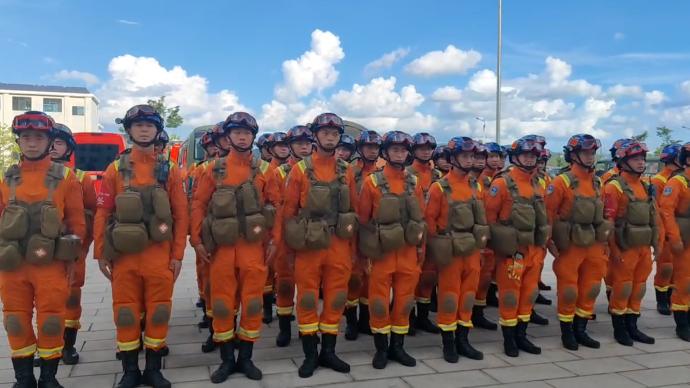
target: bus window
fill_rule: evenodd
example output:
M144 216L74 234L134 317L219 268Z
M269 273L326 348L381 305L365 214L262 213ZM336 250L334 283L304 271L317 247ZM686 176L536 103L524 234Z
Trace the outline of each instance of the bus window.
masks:
M116 159L120 151L120 147L116 144L102 144L89 143L85 144L77 144L74 152L75 158L75 167L80 170L85 171L105 171L109 164Z

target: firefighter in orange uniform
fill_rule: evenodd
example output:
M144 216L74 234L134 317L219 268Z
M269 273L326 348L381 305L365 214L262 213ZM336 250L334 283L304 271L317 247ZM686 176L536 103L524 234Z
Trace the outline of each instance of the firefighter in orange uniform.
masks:
M155 153L154 144L164 125L162 117L150 105L137 105L128 110L122 123L134 146L106 169L98 198L94 227L95 256L104 275L112 281L113 309L117 331L117 342L124 373L117 387L135 387L142 383L156 387L171 387L161 372L161 350L165 347L172 301L173 284L180 272L188 226L188 207L179 170L163 156ZM144 344L146 351L146 367L142 377L138 364L141 328L140 317L145 315Z
M93 238L92 234L93 220L96 208L96 194L92 179L83 171L75 169L74 172L80 184L83 198L86 228L87 233L82 241L81 253L74 267L74 271L70 280L70 290L66 306L65 328L64 339L65 343L62 357L64 364L71 365L78 363L79 355L75 347L77 333L80 328L81 306L81 289L84 285L86 258ZM68 163L76 147L76 143L70 129L63 124L55 123L55 137L50 153L53 161L59 163Z
M425 260L422 267L422 271L415 294L416 298L416 315L414 308L410 314L410 330L409 335L414 336L417 329L431 333L436 334L440 333L440 329L429 319L429 313L431 306L431 296L437 284L437 272L434 264L429 260ZM428 198L428 190L433 182L441 178L440 173L436 172L433 168L432 162L433 152L437 146L437 142L433 136L425 132L414 134L412 153L413 161L411 165L407 167L407 170L416 176L422 188L425 198Z
M564 159L570 164L569 169L556 177L548 187L546 201L550 221L553 226L552 242L548 245L555 259L553 268L557 278L558 296L558 317L560 322L562 343L565 348L576 351L580 345L592 348L600 348L600 343L589 336L586 331L587 323L593 316L596 299L601 287L601 280L606 272L608 256L607 242L613 225L603 219L603 203L601 199L602 183L595 173L596 153L601 146L599 140L589 135L581 134L572 136L564 148Z
M81 242L85 235L84 210L80 184L73 172L61 163L52 162L49 153L56 136L55 124L52 118L43 112L29 111L14 118L11 129L17 140L21 156L20 162L7 170L0 182L0 294L3 305L3 320L7 335L16 382L13 387L37 387L33 371L33 359L35 352L39 355L40 375L38 387L62 388L55 378L63 348L63 336L66 313L66 304L70 290L69 278L73 277L74 262L81 254ZM36 311L38 332L34 331L32 320L34 307ZM63 233L63 224L70 235Z
M658 200L660 211L664 224L666 244L673 257L673 266L672 283L675 289L671 297L671 307L676 325L676 335L684 341L690 341L690 319L688 311L690 307L690 178L690 143L685 143L678 152L677 163L684 168L675 174L668 182Z
M452 167L450 160L450 156L448 148L442 145L437 147L434 151L432 156L432 160L434 164L435 169L437 172L436 174L442 177L449 173Z
M369 269L368 260L363 255L359 254L358 259L354 264L351 276L348 285L348 297L344 314L347 322L345 334L346 340L356 340L359 333L371 335L368 290L368 273ZM356 148L359 157L352 163L357 194L359 196L364 183L368 176L377 170L377 166L382 140L380 135L372 130L366 130L361 132L356 140ZM356 315L359 307L359 317Z
M546 142L542 136L535 136L536 139L541 142L544 148L537 160L537 166L536 171L540 188L542 189L542 195L546 198L546 191L551 182L552 178L547 171L547 166L548 162L551 157L551 152L545 148ZM540 325L548 325L549 321L548 319L540 315L537 311L533 309L530 321L532 323ZM540 277L538 287L540 291L547 286L541 281L545 259L547 254L547 249L543 249L543 252L539 262L540 270L539 269ZM539 292L535 301L535 304L551 305L552 301L544 296Z
M279 323L279 332L276 338L276 346L281 347L289 346L291 339L291 322L294 318L294 299L295 293L294 264L295 254L282 240L275 238L273 240L278 242L275 257L272 264L275 272L276 294L276 311ZM282 164L269 175L266 185L266 200L277 209L276 225L281 225L286 178L294 166L304 158L312 154L313 148L313 135L307 126L294 126L286 133L285 140L290 152L290 156L286 163ZM275 235L278 226L271 232Z
M610 250L609 271L612 290L609 308L612 318L615 339L622 345L632 346L634 341L652 344L656 341L638 329L637 322L641 312L641 303L646 290L646 282L652 268L651 245L658 246L658 222L653 190L640 179L646 168L647 148L645 144L632 140L622 145L616 153L620 175L612 178L606 184L604 190L604 213L606 218L615 224L615 231L609 241Z
M272 133L265 133L257 138L256 143L260 153L260 159L267 162L271 162L272 156L269 149L269 145L267 141L271 134Z
M671 315L671 310L670 301L673 289L671 286L671 281L673 274L673 255L670 244L666 244L666 234L664 228L664 223L659 225L662 246L660 252L655 251L656 263L656 273L654 279L654 284L657 303L657 311L663 315ZM651 183L654 187L654 192L656 196L657 204L660 207L660 197L664 191L665 186L674 175L683 171L683 161L678 159L681 148L681 144L672 144L664 147L660 155L660 161L664 164L664 168L657 174L651 178Z
M409 329L409 312L414 304L414 293L424 255L422 248L426 229L423 219L424 198L421 186L417 184L417 178L404 168L414 142L411 136L399 131L390 131L383 136L380 155L387 161L383 170L372 173L364 182L358 206L358 215L362 226L359 238L359 249L371 263L369 290L371 318L370 323L376 349L372 364L375 369L384 369L389 359L409 367L416 366L416 360L404 351L404 338ZM393 304L390 308L391 288L393 293Z
M340 320L347 300L347 285L351 273L354 254L353 245L357 224L354 206L356 193L352 172L346 162L338 160L334 155L335 149L344 131L344 124L340 117L332 113L323 113L316 117L310 127L315 139L316 151L312 156L303 159L292 168L287 179L283 209L284 223L276 225L274 236L285 241L288 246L296 251L295 266L295 278L297 289L297 316L305 359L297 372L301 378L311 377L318 366L324 366L342 373L348 373L351 367L336 356L335 349ZM318 313L319 286L323 288L323 311ZM275 238L269 245L270 257L276 253L276 243ZM321 353L317 352L317 332L321 332Z
M433 260L439 269L439 302L438 324L442 331L443 357L449 363L458 363L459 354L472 359L479 360L483 359L483 353L477 350L469 343L468 334L473 325L471 320L480 270L480 249L485 247L489 237L489 230L481 196L481 186L470 175L478 147L478 143L467 137L454 137L449 141L448 148L452 170L443 178L432 185L426 210L425 217L429 230L427 258Z
M534 354L540 354L542 350L527 339L526 332L530 319L534 301L538 295L539 262L549 235L549 228L541 190L535 172L537 159L543 149L540 143L528 135L512 143L509 155L513 167L495 177L488 192L484 197L488 221L491 226L491 246L497 261L496 277L499 294L499 312L504 341L504 352L511 357L517 357L520 350Z

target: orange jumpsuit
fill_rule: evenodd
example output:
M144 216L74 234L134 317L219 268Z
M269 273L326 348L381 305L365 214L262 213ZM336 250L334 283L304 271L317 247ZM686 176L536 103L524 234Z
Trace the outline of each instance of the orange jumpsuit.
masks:
M0 271L0 295L3 305L3 321L7 334L12 358L32 357L37 352L42 359L52 359L61 357L64 342L63 337L66 303L69 292L65 262L54 260L47 265L36 265L23 262L14 271ZM59 183L53 193L52 200L63 222L71 232L83 238L85 233L84 211L80 185L71 170L65 169L65 177ZM16 186L16 200L31 204L47 200L48 190L44 182L51 163L50 157L37 161L21 161L19 165L21 180ZM0 181L0 211L4 210L11 198L9 184L5 181ZM37 312L38 339L34 330L32 322L34 307Z
M496 257L496 279L499 292L499 322L501 326L516 326L519 320L529 322L534 303L538 293L538 284L540 273L539 263L543 254L543 248L532 245L519 247L520 257ZM512 209L513 197L503 176L499 175L494 180L488 193L484 196L488 223L490 224L508 220ZM521 197L530 198L540 194L540 187L535 183L533 174L518 168L513 168L503 174L509 174L517 186L518 193Z
M258 189L262 191L263 198L268 201L267 189L268 183L266 183L270 180L274 170L280 166L280 162L275 158L273 158L268 165L267 169L264 173L265 175L263 179L256 182L261 185ZM275 272L273 266L267 266L268 273L263 292L264 296L273 294L274 290ZM278 209L278 206L273 205Z
M295 261L295 280L297 288L297 305L298 327L301 334L310 335L319 331L323 333L337 335L340 321L347 298L347 287L352 268L353 256L353 241L341 239L332 234L330 246L326 249L297 251ZM304 163L300 162L293 168L288 176L285 189L285 200L282 213L285 220L297 216L300 209L306 207L309 189L311 185ZM331 182L337 178L336 167L336 158L332 156L324 156L316 153L311 156L315 178L321 182ZM346 177L349 188L351 205L356 203L356 190L352 170L348 168ZM274 228L274 241L282 241L281 221ZM318 312L319 286L323 287L323 308L319 316Z
M422 266L422 271L415 294L417 303L427 304L431 303L431 295L437 283L437 270L435 264L430 260L425 260ZM408 169L411 172L418 178L418 183L422 188L425 200L427 199L429 190L434 180L434 170L431 162L422 162L416 159Z
M686 168L683 174L679 174L669 180L663 192L659 198L660 212L664 223L668 250L672 244L676 244L682 242L681 235L676 218L676 214L687 214L690 203L690 193L688 177L690 173L690 168ZM671 296L671 307L673 311L688 311L690 304L690 244L685 243L682 254L672 253L673 261L673 269L672 282L674 286L674 291Z
M481 265L479 281L476 294L476 299L474 304L478 306L486 306L487 302L486 301L488 290L491 283L495 280L496 262L493 252L489 248L481 251ZM488 168L483 170L481 175L479 176L478 181L483 192L488 192L492 181L497 172Z
M553 270L557 277L558 315L559 320L563 322L572 322L576 314L582 318L590 318L594 312L595 303L601 287L601 280L605 276L608 258L606 243L596 242L588 247L580 247L573 244L567 249L559 253L553 264ZM568 175L562 174L553 179L547 190L546 203L550 224L558 219L569 220L576 196L586 198L599 198L601 194L599 178L579 165L573 163L570 172L577 183L571 181Z
M475 296L475 292L479 283L480 267L480 251L476 250L467 257L453 257L452 262L447 266L439 269L439 292L438 296L439 304L437 319L439 328L444 331L455 331L458 324L469 328L473 327L471 319ZM446 229L448 224L449 210L448 197L440 184L434 183L429 192L429 199L425 213L425 217L430 237ZM472 187L469 175L460 176L452 171L445 176L451 190L451 200L467 202L473 198L480 200L481 186Z
M112 289L113 309L117 331L117 346L120 351L131 351L139 348L140 344L141 325L139 317L145 315L144 345L147 349L158 350L165 346L172 303L173 273L169 268L171 260L182 260L188 231L188 207L180 170L171 162L166 188L170 200L173 219L173 240L156 243L152 242L141 253L120 255L112 264ZM94 225L94 258L98 259L103 258L105 233L108 221L115 210L115 197L124 191L124 178L118 171L120 160L116 160L106 169L98 195L97 208ZM154 168L158 162L156 156L153 152L134 147L130 155L132 172L131 183L132 187L143 187L155 184Z
M82 252L75 264L70 286L70 290L66 306L65 327L70 328L79 329L82 310L81 303L81 289L84 285L85 279L86 255L87 257L93 238L92 231L93 225L86 225L86 229L87 233L82 242ZM76 170L75 173L81 187L84 206L84 211L90 211L92 216L85 221L93 222L93 217L96 211L96 194L93 182L91 178L84 171Z
M262 296L267 274L263 241L249 242L243 237L239 237L234 246L220 245L211 253L211 262L209 267L210 279L210 296L213 315L213 341L219 343L229 342L235 335L235 317L237 308L238 294L241 308L241 317L237 335L243 341L254 342L259 338L261 324L263 301ZM207 214L208 205L217 186L216 177L213 176L215 163L209 163L200 177L192 204L191 223L191 245L196 246L202 243L201 237L202 223ZM244 156L234 152L225 157L226 173L221 183L225 186L238 186L251 178L252 160L251 155ZM265 184L267 163L263 161L254 178L254 184L259 195L259 200L263 205L262 189Z
M605 172L601 177L602 184L606 184L610 179L619 175L620 175L620 170L616 165L614 167ZM609 266L604 280L608 291L606 292L610 292L611 288L611 276L610 272L612 268Z
M368 305L368 287L369 282L368 269L368 260L358 255L358 260L354 263L352 273L348 285L348 289L347 308L355 307L360 303L364 305ZM359 196L364 183L369 176L378 169L375 163L364 163L360 158L354 162L354 170L359 169L360 173L355 175L355 181L358 191L357 195ZM354 205L358 206L359 202Z
M636 247L623 251L618 246L612 236L609 243L611 254L611 258L609 262L609 272L612 290L610 301L610 310L613 315L634 314L639 314L642 300L646 290L646 281L652 270L651 246ZM613 221L625 216L629 200L619 182L612 180L605 185L604 194L604 209L605 217ZM644 200L648 198L648 192L639 177L623 171L620 176L631 188L636 199Z
M673 255L670 249L670 244L666 244L665 233L664 227L665 223L660 224L660 236L664 236L659 241L663 243L659 253L656 254L657 258L656 263L656 271L654 279L654 286L657 291L666 292L671 286L671 280L673 273ZM677 169L675 168L666 167L656 175L652 177L650 182L654 187L654 192L657 203L660 207L660 202L661 196L667 183Z

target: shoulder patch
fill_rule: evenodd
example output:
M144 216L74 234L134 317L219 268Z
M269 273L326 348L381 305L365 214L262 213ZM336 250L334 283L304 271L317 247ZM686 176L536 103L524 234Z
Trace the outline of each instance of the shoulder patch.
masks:
M673 190L674 189L670 186L666 186L663 191L663 196L670 196L672 194Z
M550 184L547 188L547 195L549 195L553 193L555 189L554 185L552 184Z
M495 186L492 186L489 192L489 194L491 197L495 197L498 193L499 190L497 186L493 185Z

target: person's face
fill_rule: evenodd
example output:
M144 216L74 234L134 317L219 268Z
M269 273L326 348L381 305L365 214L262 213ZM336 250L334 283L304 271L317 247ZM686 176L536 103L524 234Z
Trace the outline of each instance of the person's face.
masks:
M264 160L269 161L272 159L273 155L272 155L267 147L262 147L261 150L261 158Z
M483 170L486 166L486 157L482 154L475 154L473 168L479 171Z
M636 155L634 156L629 158L627 162L628 165L633 172L640 174L644 172L646 168L646 156L644 155Z
M409 151L407 147L397 144L389 146L387 151L390 162L398 164L404 164L409 156Z
M379 151L379 147L376 145L370 144L366 144L362 146L361 145L360 152L362 153L362 157L366 159L366 160L373 161L378 159Z
M351 156L352 156L352 152L349 148L345 147L337 147L335 151L335 157L346 161L350 160Z
M527 167L535 167L536 165L537 159L537 155L533 153L529 152L527 153L522 153L517 156L517 160L520 164L521 165Z
M435 162L436 167L442 171L448 171L451 169L451 165L446 158L437 158Z
M538 160L536 166L537 164L537 169L541 172L545 172L546 170L546 161L540 160Z
M579 150L576 155L580 158L579 159L583 165L590 167L594 165L596 160L596 150Z
M498 154L494 153L490 153L487 158L486 160L486 164L490 169L495 170L499 170L503 168L504 164L503 158Z
M339 129L334 127L325 127L318 130L315 135L316 136L321 147L325 150L335 150L336 147L340 139L341 134Z
M252 131L248 129L244 128L233 128L227 136L231 140L233 144L239 148L246 149L250 147L253 141L254 136Z
M154 140L158 133L157 128L153 123L146 121L138 121L131 124L129 131L130 134L133 139L139 142L145 143L150 142Z
M218 138L218 143L221 149L225 151L226 151L230 150L231 144L230 145L230 140L228 136L222 136Z
M300 140L292 143L291 145L291 149L294 156L299 159L302 159L312 154L313 146L312 142L305 140Z
M21 153L28 158L33 159L37 158L47 151L50 144L50 139L47 134L39 131L27 130L20 133L18 140L18 143Z
M206 147L206 152L209 158L210 157L216 157L219 151L218 147L214 144L211 144Z
M472 152L461 152L455 155L456 163L464 169L470 170L475 164L476 162L476 157L474 153Z
M53 142L52 147L51 145L50 155L52 159L58 159L63 158L66 154L68 150L68 146L66 141L60 139L55 138Z
M417 146L414 151L414 157L420 160L424 161L428 161L432 158L434 148L430 145L420 145L422 146Z
M272 153L279 159L284 160L288 158L290 154L290 150L286 143L276 143L272 148Z

